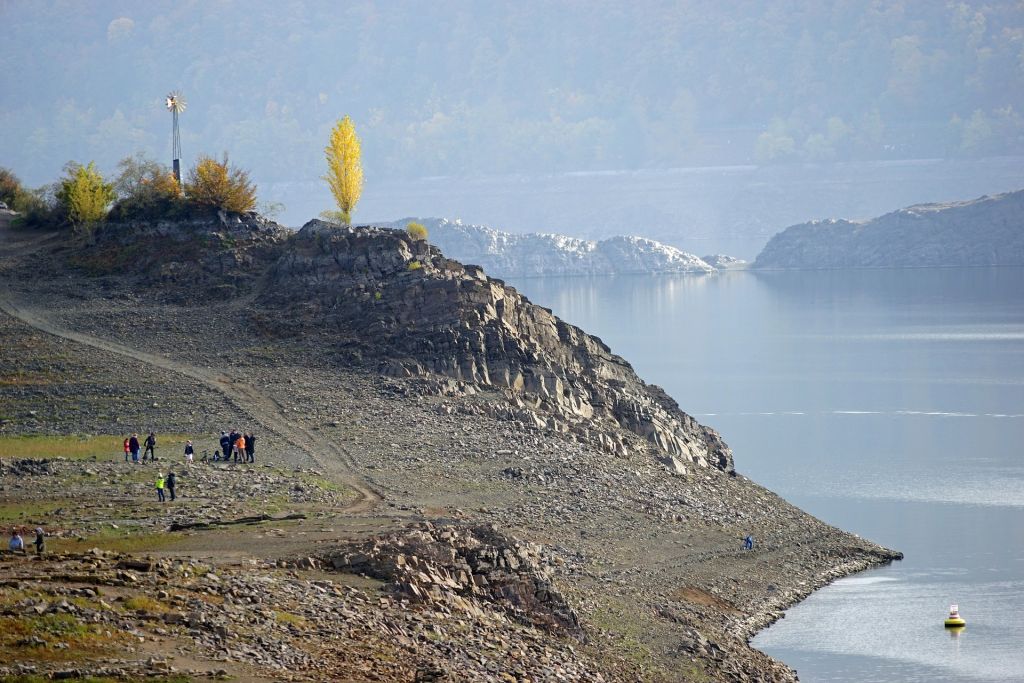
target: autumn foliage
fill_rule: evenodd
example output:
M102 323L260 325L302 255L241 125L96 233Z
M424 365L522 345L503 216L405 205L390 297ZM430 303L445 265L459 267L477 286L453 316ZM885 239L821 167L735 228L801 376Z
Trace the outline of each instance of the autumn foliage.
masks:
M105 181L92 162L85 166L71 162L65 168L66 177L60 181L56 196L58 201L63 208L69 221L76 227L83 227L91 225L103 219L106 215L108 207L115 198L114 185Z
M193 203L236 213L244 213L254 210L256 203L256 186L250 179L248 172L238 168L231 168L226 153L220 161L210 156L202 156L190 170L184 189L187 199Z
M361 143L355 131L354 124L349 116L345 116L332 130L329 145L324 149L329 170L325 177L339 209L338 217L342 223L349 224L351 220L351 214L360 198L363 186L363 173L361 165Z
M428 229L423 225L416 222L409 222L406 227L406 231L411 240L418 241L426 241L428 237Z

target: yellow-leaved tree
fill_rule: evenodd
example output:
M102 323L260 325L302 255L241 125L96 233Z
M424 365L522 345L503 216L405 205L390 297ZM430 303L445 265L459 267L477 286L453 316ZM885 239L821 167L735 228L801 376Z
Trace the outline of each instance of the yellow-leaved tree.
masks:
M337 216L345 225L351 223L351 214L360 198L363 186L363 173L361 165L361 143L356 133L354 124L347 114L332 130L329 145L324 149L329 170L325 177L339 208Z
M115 197L113 185L105 181L92 162L85 166L71 162L65 168L65 178L60 181L56 195L59 203L65 211L67 217L73 225L79 228L87 228L105 217L109 206Z

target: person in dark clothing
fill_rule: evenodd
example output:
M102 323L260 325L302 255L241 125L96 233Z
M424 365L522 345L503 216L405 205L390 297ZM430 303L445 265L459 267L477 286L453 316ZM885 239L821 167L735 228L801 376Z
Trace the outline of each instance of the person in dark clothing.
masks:
M246 460L250 463L254 463L255 441L256 437L251 434L245 435L246 451Z
M754 540L752 535L747 535L744 540L744 550L753 550Z
M236 450L235 445L238 440L240 435L236 429L232 429L228 436L229 441L228 442L227 450L224 457L225 460L233 460L237 462L239 458L239 454Z
M172 502L176 499L176 494L175 490L176 486L176 475L172 470L167 476L165 484L169 494Z
M137 434L133 433L129 440L129 447L132 457L132 462L139 463L139 457L140 443L137 437Z
M154 450L156 443L155 434L151 431L145 441L145 449L142 459L144 463L149 455L151 460L155 461L155 454Z
M232 440L226 432L222 431L219 443L221 447L220 452L223 460L227 460L230 454L230 451Z
M34 545L36 546L36 553L41 556L45 550L45 543L44 532L41 527L37 527L35 530L36 537L34 541Z

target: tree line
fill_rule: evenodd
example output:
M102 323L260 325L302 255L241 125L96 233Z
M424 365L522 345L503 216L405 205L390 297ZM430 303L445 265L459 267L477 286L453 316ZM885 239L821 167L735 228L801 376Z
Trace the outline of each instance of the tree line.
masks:
M7 168L0 168L0 200L20 215L18 222L27 227L54 227L69 226L78 231L88 231L104 220L118 221L185 218L215 211L243 214L257 209L257 188L248 171L231 164L226 152L219 159L209 155L201 155L190 169L184 182L180 183L169 167L138 152L119 161L117 176L111 179L106 178L92 161L85 164L70 160L64 167L62 177L55 182L33 189L26 188L16 174ZM360 141L351 118L346 115L333 129L325 153L328 171L325 177L339 210L322 212L325 218L347 224L362 192L363 182Z

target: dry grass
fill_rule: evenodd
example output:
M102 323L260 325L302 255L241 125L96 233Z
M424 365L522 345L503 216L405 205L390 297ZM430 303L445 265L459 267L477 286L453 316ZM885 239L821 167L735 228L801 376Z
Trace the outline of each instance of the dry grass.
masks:
M139 595L130 598L124 601L123 606L126 610L135 611L142 611L156 613L163 613L168 611L168 608L162 603L154 599L144 595Z
M0 657L5 661L20 661L26 659L37 662L50 661L80 661L114 653L123 644L124 636L119 632L108 634L101 625L81 623L74 616L66 614L47 614L39 616L0 616ZM60 648L54 646L62 643Z
M305 626L307 622L303 616L283 611L274 611L275 619L278 623L292 625L300 628Z
M57 458L80 460L100 460L113 461L124 460L123 442L127 435L64 435L58 436L36 435L0 436L0 458L30 458L34 459ZM176 434L157 434L157 444L156 451L161 460L180 459L186 440L191 438L195 444L198 438L192 435ZM144 440L144 435L140 435L140 442Z

